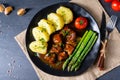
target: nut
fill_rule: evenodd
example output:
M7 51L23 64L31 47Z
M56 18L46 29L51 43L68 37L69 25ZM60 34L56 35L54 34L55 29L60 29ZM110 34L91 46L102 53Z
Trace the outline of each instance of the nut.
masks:
M4 12L5 8L6 7L2 4L0 4L0 13Z
M24 8L20 8L17 12L17 15L22 16L26 13L26 10Z
M4 14L7 15L13 11L13 10L12 6L9 6L5 8Z

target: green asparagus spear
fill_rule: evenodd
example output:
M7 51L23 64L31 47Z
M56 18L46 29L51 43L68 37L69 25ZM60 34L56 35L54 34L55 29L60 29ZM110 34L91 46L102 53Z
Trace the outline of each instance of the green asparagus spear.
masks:
M78 58L81 54L81 53L87 44L87 43L90 39L92 36L94 32L90 30L85 38L82 42L80 46L79 47L78 51L76 53L73 57L68 65L67 69L68 69L69 72L71 67L75 62L76 62Z
M82 62L85 58L87 54L85 54L81 59L79 64L76 66L75 71L78 70L81 65ZM86 53L88 53L90 51L98 37L99 36L96 36L91 45L87 51Z
M73 71L77 65L81 62L81 58L85 55L89 53L86 53L89 48L91 45L96 35L96 33L94 33L92 37L84 49L79 57L75 63L76 64L73 64L70 71Z
M84 39L88 33L88 31L85 32L85 33L78 44L76 48L73 52L73 54L69 56L69 57L64 63L62 67L63 71L65 69L69 62L72 58L78 49Z

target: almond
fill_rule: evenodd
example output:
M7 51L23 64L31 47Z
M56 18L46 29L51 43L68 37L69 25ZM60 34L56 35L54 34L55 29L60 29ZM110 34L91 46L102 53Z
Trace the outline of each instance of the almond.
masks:
M24 8L20 8L17 12L17 15L22 16L26 13L26 10Z
M4 14L6 15L10 14L13 10L12 6L9 6L5 8Z
M2 4L0 4L0 13L4 12L5 8L6 7Z

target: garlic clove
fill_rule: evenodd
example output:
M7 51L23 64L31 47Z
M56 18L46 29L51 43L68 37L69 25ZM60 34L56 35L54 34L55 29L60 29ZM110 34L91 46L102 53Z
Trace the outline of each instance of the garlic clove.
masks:
M6 15L10 14L13 10L12 6L9 6L5 8L4 14Z
M2 4L0 4L0 13L3 13L5 9L5 6Z
M20 8L17 12L18 17L19 16L23 16L26 12L26 9L22 8Z

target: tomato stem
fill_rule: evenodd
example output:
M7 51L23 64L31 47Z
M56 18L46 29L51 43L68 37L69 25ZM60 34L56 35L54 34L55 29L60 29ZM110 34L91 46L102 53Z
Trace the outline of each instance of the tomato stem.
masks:
M81 26L84 22L83 21L83 20L80 20L79 24L80 23Z

